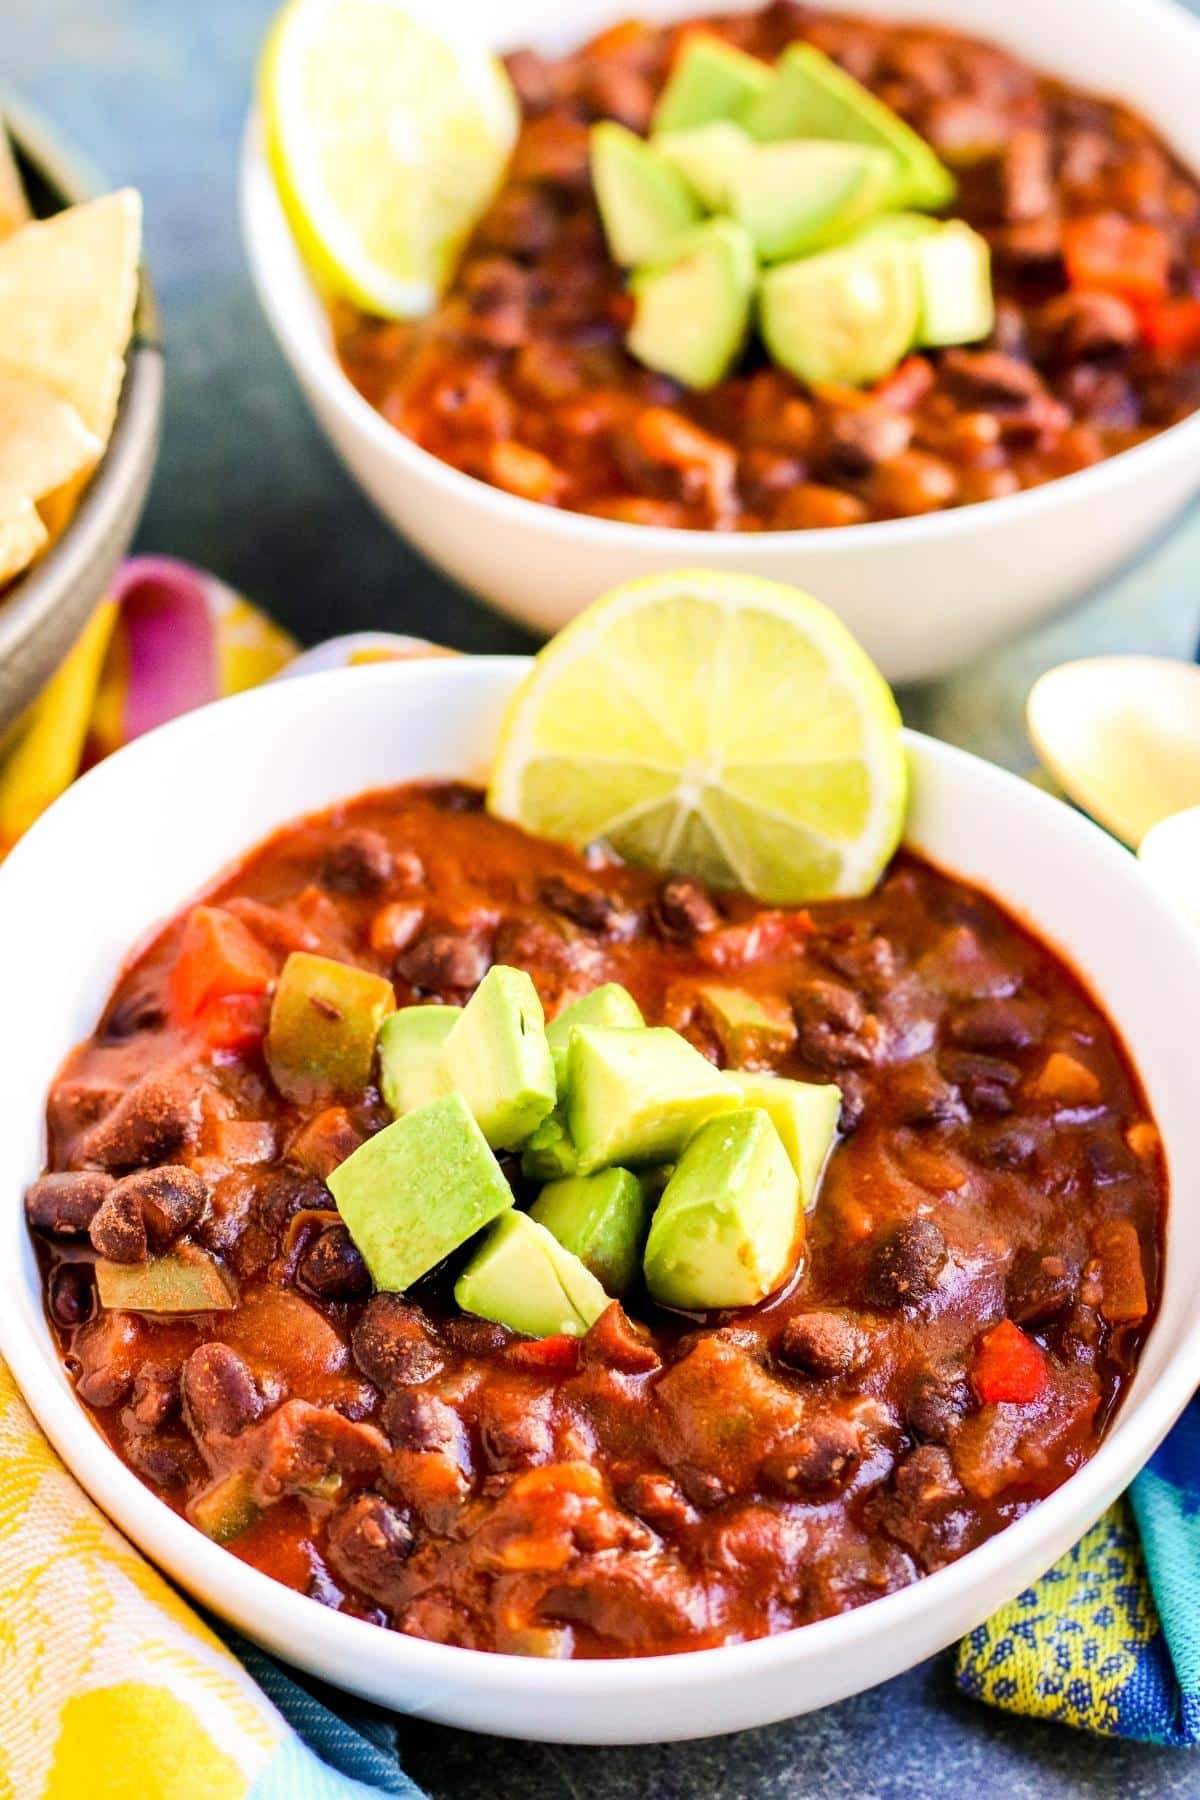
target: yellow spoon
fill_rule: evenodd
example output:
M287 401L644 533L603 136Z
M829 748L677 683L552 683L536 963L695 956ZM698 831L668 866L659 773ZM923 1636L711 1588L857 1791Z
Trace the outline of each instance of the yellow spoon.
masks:
M1098 657L1061 665L1041 677L1030 692L1026 712L1028 731L1040 759L1066 795L1127 844L1136 849L1152 827L1169 816L1200 805L1200 666L1157 657L1129 655Z

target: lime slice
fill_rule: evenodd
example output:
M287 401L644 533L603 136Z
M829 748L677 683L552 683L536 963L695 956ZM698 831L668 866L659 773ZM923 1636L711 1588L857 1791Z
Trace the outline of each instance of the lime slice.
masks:
M501 64L477 41L452 33L431 0L292 0L276 19L261 62L260 89L268 152L285 210L304 256L327 288L384 317L416 316L431 308L452 273L461 245L499 186L519 126L519 105Z
M633 863L695 875L712 886L740 888L761 900L782 905L869 891L897 845L903 824L907 779L897 706L882 676L833 612L790 586L740 575L684 570L627 582L593 604L543 649L508 706L489 792L490 809L534 833L580 845L602 841Z

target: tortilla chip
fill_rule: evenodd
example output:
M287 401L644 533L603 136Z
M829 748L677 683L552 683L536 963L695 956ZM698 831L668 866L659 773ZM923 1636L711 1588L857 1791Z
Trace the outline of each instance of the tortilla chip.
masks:
M45 383L75 407L87 428L106 444L114 420L137 295L142 203L136 191L127 189L24 226L0 242L0 355L7 366Z
M85 427L76 409L39 381L9 370L0 360L0 515L6 514L23 498L39 500L85 470L93 467L103 449L99 439Z
M29 220L30 210L7 131L0 117L0 238L5 237Z
M31 499L21 499L8 514L0 514L0 588L27 567L47 541L48 533Z

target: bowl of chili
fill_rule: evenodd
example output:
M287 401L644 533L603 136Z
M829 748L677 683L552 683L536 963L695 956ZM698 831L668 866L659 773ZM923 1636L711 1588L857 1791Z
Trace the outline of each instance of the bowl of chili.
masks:
M1043 1571L1098 1515L1153 1450L1191 1395L1200 1340L1194 1305L1200 1255L1182 1203L1200 1177L1188 1034L1200 1004L1196 942L1111 839L1026 784L948 746L909 735L913 798L903 849L873 895L790 918L542 843L481 812L478 792L522 658L335 671L218 703L120 751L63 796L0 868L0 926L22 949L10 972L6 1047L1 1347L45 1431L79 1480L135 1542L202 1601L288 1661L386 1704L473 1729L578 1742L677 1739L762 1724L862 1690L949 1643ZM462 1316L437 1290L368 1299L314 1175L380 1123L361 1107L318 1119L272 1100L254 1049L260 971L297 946L392 970L402 997L466 998L490 958L531 969L552 1013L565 983L619 974L654 1018L736 955L747 979L791 994L793 1071L837 1081L852 1102L809 1227L811 1284L748 1313L627 1324L615 1306L585 1340L531 1340ZM193 1163L144 1223L176 1235L198 1173L221 1196L184 1259L222 1282L199 1321L98 1311L60 1206L65 1190L165 1156ZM233 1456L256 1480L262 1520L206 1521L194 1504ZM208 1020L202 1049L177 1027L179 1005ZM91 880L118 843L121 879ZM185 1363L183 1414L170 1373Z
M753 351L730 379L699 395L640 368L620 345L621 276L603 252L586 175L587 120L616 115L641 130L684 9L670 0L647 0L644 30L619 27L601 0L571 14L528 0L491 25L523 97L525 124L508 183L480 228L438 313L406 325L327 306L305 271L283 216L252 120L240 176L243 232L260 301L317 417L353 476L396 528L464 586L543 633L555 630L598 592L633 575L685 564L744 568L810 589L836 608L892 681L941 676L1076 599L1142 546L1194 492L1200 467L1200 187L1200 136L1186 96L1200 81L1200 25L1170 0L1096 0L1083 33L1056 8L877 2L852 18L784 6L724 13L720 29L765 57L799 36L826 49L907 116L955 168L959 210L991 240L998 327L984 347L914 356L872 390L806 388Z

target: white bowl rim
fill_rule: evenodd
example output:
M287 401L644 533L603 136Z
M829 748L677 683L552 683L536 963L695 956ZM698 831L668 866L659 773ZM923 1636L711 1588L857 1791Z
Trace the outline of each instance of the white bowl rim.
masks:
M1093 1517L1161 1441L1192 1395L1200 1359L1200 1309L1153 1384L1133 1405L1123 1404L1095 1454L1063 1484L1016 1521L951 1565L849 1612L749 1642L646 1658L552 1662L434 1643L336 1613L255 1569L211 1541L155 1496L115 1454L61 1378L53 1345L25 1329L16 1310L0 1306L0 1348L31 1409L72 1474L144 1551L220 1614L276 1643L303 1643L319 1613L324 1644L346 1668L369 1666L400 1688L405 1676L425 1687L440 1676L450 1690L476 1676L485 1657L491 1692L522 1700L613 1701L643 1693L648 1682L682 1695L821 1655L851 1656L858 1644L889 1633L901 1635L912 1618L987 1584L989 1576L1023 1560L1052 1561L1054 1543L1073 1518ZM136 763L161 757L167 733L176 761L214 729L214 715L249 726L257 717L264 742L275 712L293 704L301 683L269 685L201 708L145 735L97 766L62 796L9 855L9 871L33 856L44 832L57 829ZM951 780L1022 786L1028 806L1054 813L1057 832L1107 868L1107 881L1135 890L1166 933L1195 959L1200 952L1170 905L1145 882L1134 859L1081 816L985 760L921 734L906 732L905 740ZM430 666L419 660L312 674L312 705L337 686L420 682ZM468 679L481 668L516 678L530 666L528 657L447 658L438 679ZM1176 1208L1169 1194L1167 1236Z
M504 522L529 522L536 514L541 528L559 538L670 553L674 548L685 559L688 545L702 539L707 554L733 563L754 553L752 546L763 539L793 554L814 543L830 554L958 538L974 529L981 511L993 522L1033 520L1075 500L1102 503L1105 494L1131 479L1192 450L1200 456L1200 409L1149 438L1091 466L1012 494L922 515L807 531L799 530L719 533L701 528L640 525L552 507L504 491L441 460L391 424L356 389L339 362L331 341L309 329L302 309L315 307L327 318L324 301L297 248L279 202L263 147L263 133L257 106L251 106L244 129L239 175L242 235L260 303L290 357L320 389L322 398L385 456L435 482L449 496L477 506ZM1193 56L1200 81L1200 19L1173 0L1131 0L1130 15L1141 9L1144 29L1174 32L1179 54ZM268 268L259 233L260 220L273 211L295 248L294 269Z

